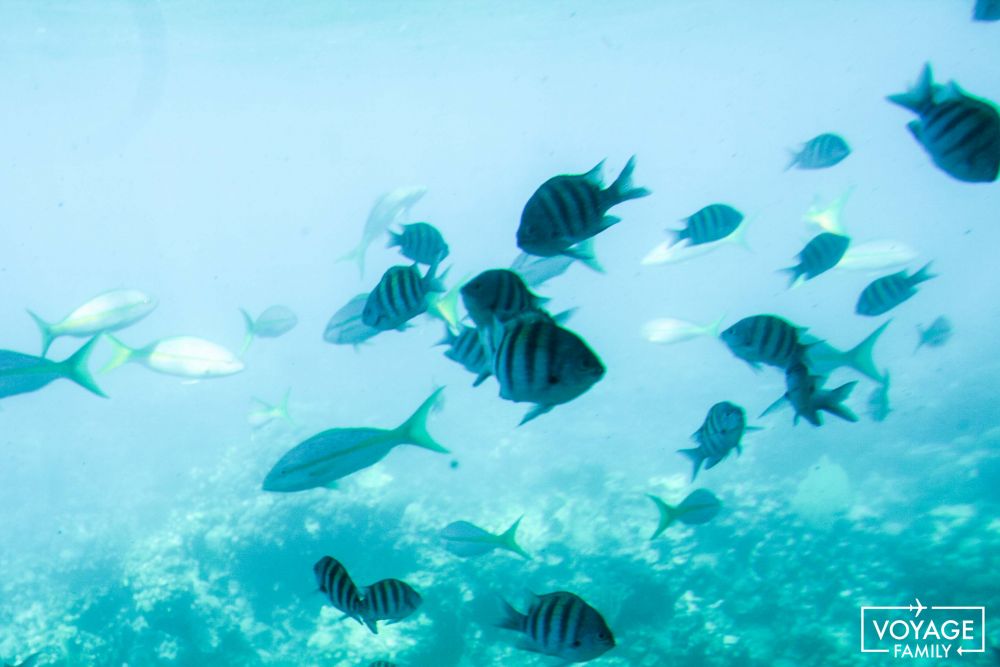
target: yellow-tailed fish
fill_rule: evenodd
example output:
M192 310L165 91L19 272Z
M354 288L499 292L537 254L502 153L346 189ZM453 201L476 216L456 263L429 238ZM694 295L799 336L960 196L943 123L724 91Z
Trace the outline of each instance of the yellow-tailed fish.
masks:
M68 336L86 338L99 334L119 330L137 322L145 317L154 310L157 304L156 299L138 290L126 289L119 289L106 292L95 297L77 308L59 322L49 323L30 310L28 312L39 328L42 336L42 356L44 357L52 343L57 337Z

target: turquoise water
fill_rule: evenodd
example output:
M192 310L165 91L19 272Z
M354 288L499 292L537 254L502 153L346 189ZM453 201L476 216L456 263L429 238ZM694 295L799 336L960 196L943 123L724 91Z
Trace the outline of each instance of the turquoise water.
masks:
M861 605L980 605L1000 609L1000 365L994 352L1000 314L996 259L1000 189L956 181L937 169L905 127L915 116L884 100L915 81L924 63L983 99L1000 100L998 24L971 22L971 2L952 0L861 2L462 2L200 3L180 2L6 2L0 6L0 199L3 348L38 354L39 334L25 307L52 321L109 288L139 288L159 300L153 314L116 335L133 346L184 333L239 350L245 332L239 310L285 304L300 320L287 336L254 341L238 375L191 383L129 365L97 378L107 401L65 381L1 401L0 534L0 665L40 651L39 665L366 665L381 658L404 666L547 665L556 661L515 648L515 634L490 627L497 594L524 609L529 592L574 591L603 613L618 640L599 665L846 665L886 663L892 658L858 653ZM553 312L577 308L569 324L600 354L608 374L583 396L517 428L528 406L499 399L494 379L473 390L471 375L441 355L442 323L421 317L409 331L382 333L357 351L321 339L329 316L400 260L380 236L368 249L365 275L339 258L356 246L372 203L403 185L427 187L410 218L435 223L451 246L449 283L514 261L517 223L528 196L551 175L584 172L604 158L608 184L635 153L635 182L654 193L613 210L622 220L595 240L604 276L577 265L538 288ZM732 322L757 313L777 313L845 350L892 316L874 352L877 366L891 371L891 412L883 423L869 419L865 403L877 384L844 368L827 385L859 380L849 402L861 421L791 426L791 411L756 417L786 390L780 370L754 372L711 337L654 346L640 332L652 318ZM801 220L809 207L850 191L842 218L853 243L890 238L916 249L909 272L932 260L938 277L883 319L855 316L857 295L879 272L833 271L790 291L782 273L816 230ZM441 384L445 402L428 427L450 456L406 446L334 488L274 495L259 488L273 462L298 442L329 427L394 427ZM645 493L677 503L693 488L684 449L713 402L737 402L763 430L746 436L743 452L697 477L723 501L723 512L707 525L672 527L654 542L657 512ZM374 635L333 609L316 590L311 565L328 553L345 563L359 583L396 576L420 590L421 612ZM679 264L642 264L678 220L717 200L746 212L749 252L732 244ZM517 540L533 560L498 552L464 561L445 550L437 533L457 519L499 531L524 514ZM823 131L843 134L854 153L829 170L785 170L789 150ZM292 424L248 425L254 395L276 404L289 387ZM948 344L915 352L918 331L943 314L956 328ZM83 341L62 337L49 356L64 359ZM102 340L91 364L95 374L112 353ZM989 653L953 659L991 665Z

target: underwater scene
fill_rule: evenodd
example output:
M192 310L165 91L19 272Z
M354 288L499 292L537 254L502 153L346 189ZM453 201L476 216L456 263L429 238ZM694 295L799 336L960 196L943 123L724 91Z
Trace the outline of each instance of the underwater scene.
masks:
M325 2L151 0L6 0L0 4L0 219L3 223L0 364L0 667L289 666L313 667L800 666L1000 664L1000 277L1000 3L995 0L573 0L332 0Z

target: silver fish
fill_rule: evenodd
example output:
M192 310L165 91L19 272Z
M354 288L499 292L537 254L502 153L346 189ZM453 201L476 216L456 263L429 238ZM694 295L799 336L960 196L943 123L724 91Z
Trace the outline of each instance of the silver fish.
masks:
M516 531L523 517L519 517L506 531L500 534L491 533L471 523L464 521L453 522L444 528L439 535L445 542L446 548L453 554L465 558L484 555L496 549L500 549L510 551L526 559L532 558L516 543Z
M426 193L427 189L421 186L411 186L398 188L379 197L376 201L367 218L359 245L347 255L341 257L338 261L352 260L357 262L361 277L364 278L366 253L370 244L385 233L391 225L402 221L409 211Z
M60 336L68 336L88 338L98 334L116 331L132 325L150 314L156 307L157 303L156 299L138 290L126 289L119 289L103 293L86 302L57 323L48 323L30 310L28 312L39 328L42 336L42 349L41 356L45 356L53 341Z

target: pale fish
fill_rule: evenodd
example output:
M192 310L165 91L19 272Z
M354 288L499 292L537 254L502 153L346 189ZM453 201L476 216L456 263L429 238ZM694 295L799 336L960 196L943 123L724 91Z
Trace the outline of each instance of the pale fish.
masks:
M411 186L398 188L381 196L374 204L369 214L364 227L361 240L357 247L338 261L350 260L357 261L362 279L364 276L365 258L368 247L374 240L383 236L393 224L402 222L409 211L427 192L427 188L420 186Z
M718 319L708 324L698 324L676 318L660 318L651 320L642 326L641 333L643 338L652 343L669 345L686 341L705 336L718 338L723 317L719 317Z
M846 229L842 219L844 207L855 189L852 185L841 195L825 206L820 204L817 197L803 217L806 222L816 226L823 231L839 235L846 235Z
M865 271L879 271L905 267L918 257L918 253L914 248L903 242L892 240L879 240L850 246L840 261L834 268L840 270Z
M745 231L748 225L748 219L744 219L732 233L725 237L716 241L691 245L687 239L676 242L666 241L657 245L641 261L642 265L676 264L696 258L728 245L738 245L749 250L745 236Z
M28 312L40 329L42 340L42 349L41 356L45 356L53 341L58 337L67 336L86 338L102 333L112 332L134 324L151 313L157 305L156 299L140 291L131 289L119 289L106 292L93 298L77 308L59 322L49 323L30 310Z
M106 338L111 342L113 349L113 357L100 372L105 373L128 362L138 363L155 372L191 379L205 379L231 375L244 370L244 364L237 356L227 349L215 343L199 338L187 336L172 337L159 340L141 348L131 348L110 335Z
M278 405L272 405L256 397L252 397L254 405L248 416L248 422L252 428L257 429L262 427L276 420L281 419L286 421L290 424L294 424L288 411L288 403L290 390L287 390L284 395L281 401Z

